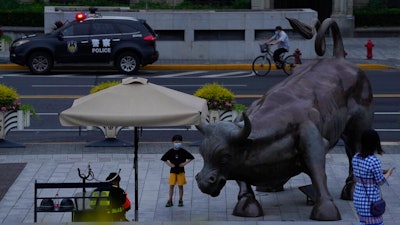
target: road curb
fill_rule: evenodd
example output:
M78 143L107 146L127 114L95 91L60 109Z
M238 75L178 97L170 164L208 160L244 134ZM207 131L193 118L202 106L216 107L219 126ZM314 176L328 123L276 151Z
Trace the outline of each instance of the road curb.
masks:
M140 70L251 70L251 64L155 64L151 65L147 65ZM382 64L357 64L361 69L366 70L379 70L392 69L396 69L396 67L386 65ZM5 70L28 70L28 67L22 66L15 64L0 64L0 69ZM81 69L94 68L89 66L74 66L69 68L77 69ZM101 69L108 70L106 68L115 69L111 67L105 67ZM272 65L271 69L276 70L275 65Z

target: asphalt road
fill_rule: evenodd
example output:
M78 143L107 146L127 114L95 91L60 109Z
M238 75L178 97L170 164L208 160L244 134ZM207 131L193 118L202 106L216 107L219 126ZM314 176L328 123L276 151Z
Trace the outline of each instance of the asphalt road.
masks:
M40 120L32 120L31 126L23 131L13 131L8 134L7 139L25 143L46 142L89 142L102 139L102 135L99 130L87 131L85 127L61 127L57 114L71 106L74 99L88 94L91 87L101 82L109 80L119 80L127 77L112 71L101 72L91 71L85 72L63 71L55 71L54 75L44 76L37 76L29 75L27 71L0 71L0 82L15 88L21 96L23 102L32 104L40 116ZM146 78L151 82L187 93L192 94L205 83L217 82L230 89L236 96L236 102L248 105L275 84L283 80L287 76L281 71L273 71L266 77L255 77L248 71L196 71L143 71L137 75ZM380 132L383 141L398 142L400 138L400 92L398 88L400 85L399 74L398 70L368 70L366 72L371 81L376 102L374 127ZM143 128L141 135L141 142L168 142L173 133L183 133L187 140L193 142L201 139L201 134L189 127L172 127L168 128ZM132 140L133 132L126 128L120 133L119 138L125 140Z

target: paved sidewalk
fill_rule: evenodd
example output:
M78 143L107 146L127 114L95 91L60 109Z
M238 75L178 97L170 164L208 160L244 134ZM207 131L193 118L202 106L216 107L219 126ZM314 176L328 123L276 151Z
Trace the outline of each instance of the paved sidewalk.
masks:
M347 174L348 162L342 147L338 146L328 155L326 168L328 177L328 187L342 215L342 221L324 222L313 221L308 218L313 207L306 205L306 197L298 190L299 186L310 184L310 179L304 174L298 175L287 182L283 192L273 193L267 193L255 192L265 212L265 216L256 218L244 218L231 215L233 207L236 203L238 188L235 182L229 181L218 197L213 198L200 192L194 179L195 174L201 170L203 163L196 146L184 146L195 155L195 160L186 166L186 171L188 184L184 188L184 207L165 208L168 192L168 186L167 181L169 170L160 159L162 153L168 148L170 144L162 144L140 143L139 150L139 212L138 216L140 223L132 222L130 224L173 224L252 225L274 224L278 225L291 224L336 224L340 225L359 224L351 201L340 200L340 192ZM0 149L0 163L6 163L27 162L26 167L0 202L0 223L9 225L25 223L33 223L34 212L33 208L34 186L35 179L39 182L81 182L77 172L78 167L84 172L89 163L94 172L95 178L103 181L109 172L121 170L121 185L127 192L133 202L134 194L133 149L129 147L121 148L88 148L83 145L61 144L38 145L30 144L23 148ZM383 186L383 196L387 203L387 210L384 216L385 224L400 224L400 174L396 171L389 180L390 185ZM380 157L384 168L395 167L400 168L400 149L399 145L383 146L387 153ZM71 213L38 213L38 222L45 224L66 224L71 221ZM60 196L74 194L82 190L63 190L59 192ZM55 196L56 190L45 190L40 193L50 196ZM134 219L134 208L127 215L129 219ZM151 151L153 154L144 154ZM175 192L175 204L177 195Z

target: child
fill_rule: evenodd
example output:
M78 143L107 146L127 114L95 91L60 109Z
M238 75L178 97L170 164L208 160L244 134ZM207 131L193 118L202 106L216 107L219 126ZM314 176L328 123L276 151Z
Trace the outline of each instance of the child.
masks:
M186 184L186 179L185 175L184 166L188 164L192 160L194 159L194 156L186 150L182 148L182 135L174 135L172 138L173 148L169 149L162 157L161 160L165 162L170 168L171 166L170 173L168 184L170 185L169 194L169 198L166 207L170 207L174 205L172 201L174 189L175 184L178 184L179 192L179 202L178 206L181 207L183 206L183 185Z

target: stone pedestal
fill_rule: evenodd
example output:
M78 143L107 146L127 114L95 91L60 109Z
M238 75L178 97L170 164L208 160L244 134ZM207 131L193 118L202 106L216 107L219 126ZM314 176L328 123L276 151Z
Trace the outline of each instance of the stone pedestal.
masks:
M353 5L353 0L334 0L333 3L333 8L331 18L334 19L337 23L341 31L342 36L347 37L352 37L354 32L354 26Z
M335 20L337 23L340 29L341 33L343 37L353 37L354 35L354 17L351 15L332 15L331 18Z
M118 133L125 127L119 126L95 126L103 133L105 138L103 140L95 141L89 143L84 146L88 147L132 147L133 143L118 139L117 137ZM93 126L87 126L87 130L93 130Z

